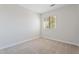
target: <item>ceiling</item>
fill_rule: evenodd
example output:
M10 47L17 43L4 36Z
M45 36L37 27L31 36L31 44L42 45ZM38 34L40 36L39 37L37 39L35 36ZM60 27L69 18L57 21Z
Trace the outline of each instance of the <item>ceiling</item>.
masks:
M43 13L48 12L52 10L66 6L65 4L56 4L53 6L51 7L50 5L52 4L23 4L19 5L21 6L28 9L32 10L34 12L39 13Z

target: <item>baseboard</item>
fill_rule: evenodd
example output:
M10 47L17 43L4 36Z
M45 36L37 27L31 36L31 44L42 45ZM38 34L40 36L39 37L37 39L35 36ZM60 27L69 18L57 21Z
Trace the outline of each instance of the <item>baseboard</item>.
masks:
M46 36L42 36L42 38L44 38L57 41L62 42L68 44L74 45L79 47L79 44L78 44L71 42L63 40L62 40L55 38L50 37Z
M18 45L28 41L40 38L40 36L36 36L31 38L30 38L27 40L20 41L16 43L11 44L0 48L0 50L7 48ZM27 38L26 37L26 39L27 39Z
M79 46L79 44L74 43L62 40L56 38L56 39L51 37L45 36L40 36L42 37L38 36L34 36L36 37L29 38L29 40L20 41L16 43L5 46L0 48L0 50L14 46L19 45L17 44L21 44L28 41L40 38L43 38L53 40L65 43L77 46Z

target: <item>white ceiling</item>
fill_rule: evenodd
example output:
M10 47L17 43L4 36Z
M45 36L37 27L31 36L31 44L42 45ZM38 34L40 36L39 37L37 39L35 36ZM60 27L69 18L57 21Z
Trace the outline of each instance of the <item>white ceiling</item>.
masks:
M25 8L29 9L37 13L44 13L58 8L66 6L67 5L61 4L56 4L53 6L51 7L50 5L52 4L21 4L20 6L24 7Z

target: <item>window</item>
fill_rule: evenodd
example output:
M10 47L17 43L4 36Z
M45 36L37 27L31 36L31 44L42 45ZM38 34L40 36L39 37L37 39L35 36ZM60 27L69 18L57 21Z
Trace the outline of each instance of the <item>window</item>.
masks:
M49 16L48 18L44 19L44 29L52 29L56 28L56 16Z

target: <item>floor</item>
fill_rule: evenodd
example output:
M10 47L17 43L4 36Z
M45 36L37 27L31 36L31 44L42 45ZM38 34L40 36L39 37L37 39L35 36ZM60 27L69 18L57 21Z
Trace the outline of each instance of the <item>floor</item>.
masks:
M26 42L19 45L8 48L1 50L0 49L0 53L5 54L76 54L77 53L78 55L79 51L79 47L77 46L64 43L53 40L46 39L42 38L38 39L37 39Z

